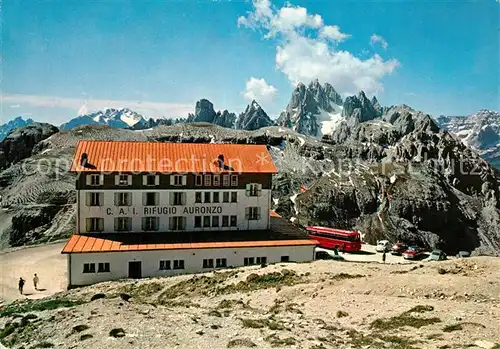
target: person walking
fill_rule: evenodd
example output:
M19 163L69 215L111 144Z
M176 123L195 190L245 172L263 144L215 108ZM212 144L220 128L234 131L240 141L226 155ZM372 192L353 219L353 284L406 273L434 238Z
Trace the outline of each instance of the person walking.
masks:
M382 260L384 264L386 260L386 253L384 250L382 257Z
M39 279L36 273L35 272L33 279L34 289L37 290L38 290L37 285L38 287Z
M23 289L25 282L25 280L21 277L20 277L18 285L20 294L23 294Z

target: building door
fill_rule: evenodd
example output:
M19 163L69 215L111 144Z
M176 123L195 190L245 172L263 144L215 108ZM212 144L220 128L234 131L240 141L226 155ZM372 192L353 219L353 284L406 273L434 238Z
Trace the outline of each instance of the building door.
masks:
M142 265L140 261L130 261L129 264L129 271L128 275L130 279L131 278L137 279L142 278Z

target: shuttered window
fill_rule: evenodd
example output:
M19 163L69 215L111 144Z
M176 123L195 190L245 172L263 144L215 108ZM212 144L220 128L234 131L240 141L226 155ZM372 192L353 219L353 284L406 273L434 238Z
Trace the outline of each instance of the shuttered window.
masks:
M94 192L90 192L86 193L86 205L89 206L103 206L104 200L104 193Z
M228 175L223 175L223 186L229 186L230 184L230 176Z
M245 208L245 219L248 220L258 220L261 218L260 211L260 207L249 207Z
M186 217L179 216L169 217L169 224L170 230L185 230L186 226Z
M151 175L143 175L143 185L148 186L155 186L159 185L159 176L157 175L153 175L149 174Z
M213 186L220 186L220 175L214 175L213 178Z
M147 231L157 231L159 228L159 217L143 217L142 220L142 230Z
M92 217L90 218L86 218L86 231L89 232L102 232L104 229L104 219L102 218L96 218Z
M185 186L187 183L187 176L185 175L171 175L170 178L170 184L174 186Z
M120 193L115 193L115 205L118 206L131 206L132 204L132 193L126 192L118 192Z
M253 183L251 184L247 184L246 187L246 196L253 197L261 196L262 186L261 184L257 184Z
M86 184L92 186L99 186L103 184L103 175L95 174L89 174L91 175L86 175Z
M132 177L131 175L121 174L119 175L115 175L115 185L122 186L128 186L132 184Z
M117 231L130 231L132 227L132 218L128 217L120 217L114 219L114 230Z

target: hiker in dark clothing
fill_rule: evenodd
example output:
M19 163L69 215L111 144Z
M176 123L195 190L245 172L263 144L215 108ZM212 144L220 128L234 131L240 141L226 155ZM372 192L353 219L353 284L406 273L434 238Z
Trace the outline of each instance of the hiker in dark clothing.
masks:
M386 260L386 253L384 250L382 257L382 260L384 264Z
M23 294L23 289L25 282L25 280L21 277L20 277L18 286L19 286L20 295L21 294Z

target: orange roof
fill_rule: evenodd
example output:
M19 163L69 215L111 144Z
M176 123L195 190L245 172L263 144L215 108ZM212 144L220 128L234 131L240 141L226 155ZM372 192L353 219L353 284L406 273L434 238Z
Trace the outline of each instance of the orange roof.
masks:
M227 144L175 143L116 141L89 141L85 140L78 143L71 168L71 172L122 172L193 173L235 172L240 173L277 173L277 170L265 145ZM82 153L86 153L88 166L84 167L80 165ZM221 153L224 157L225 168L220 167L217 160Z
M63 254L76 253L109 252L134 251L161 250L190 249L219 248L265 247L294 246L317 245L316 241L307 239L285 240L251 241L210 242L188 243L180 243L128 245L115 241L75 234L69 240L62 251Z
M270 216L273 217L281 218L281 216L273 210L270 210Z

